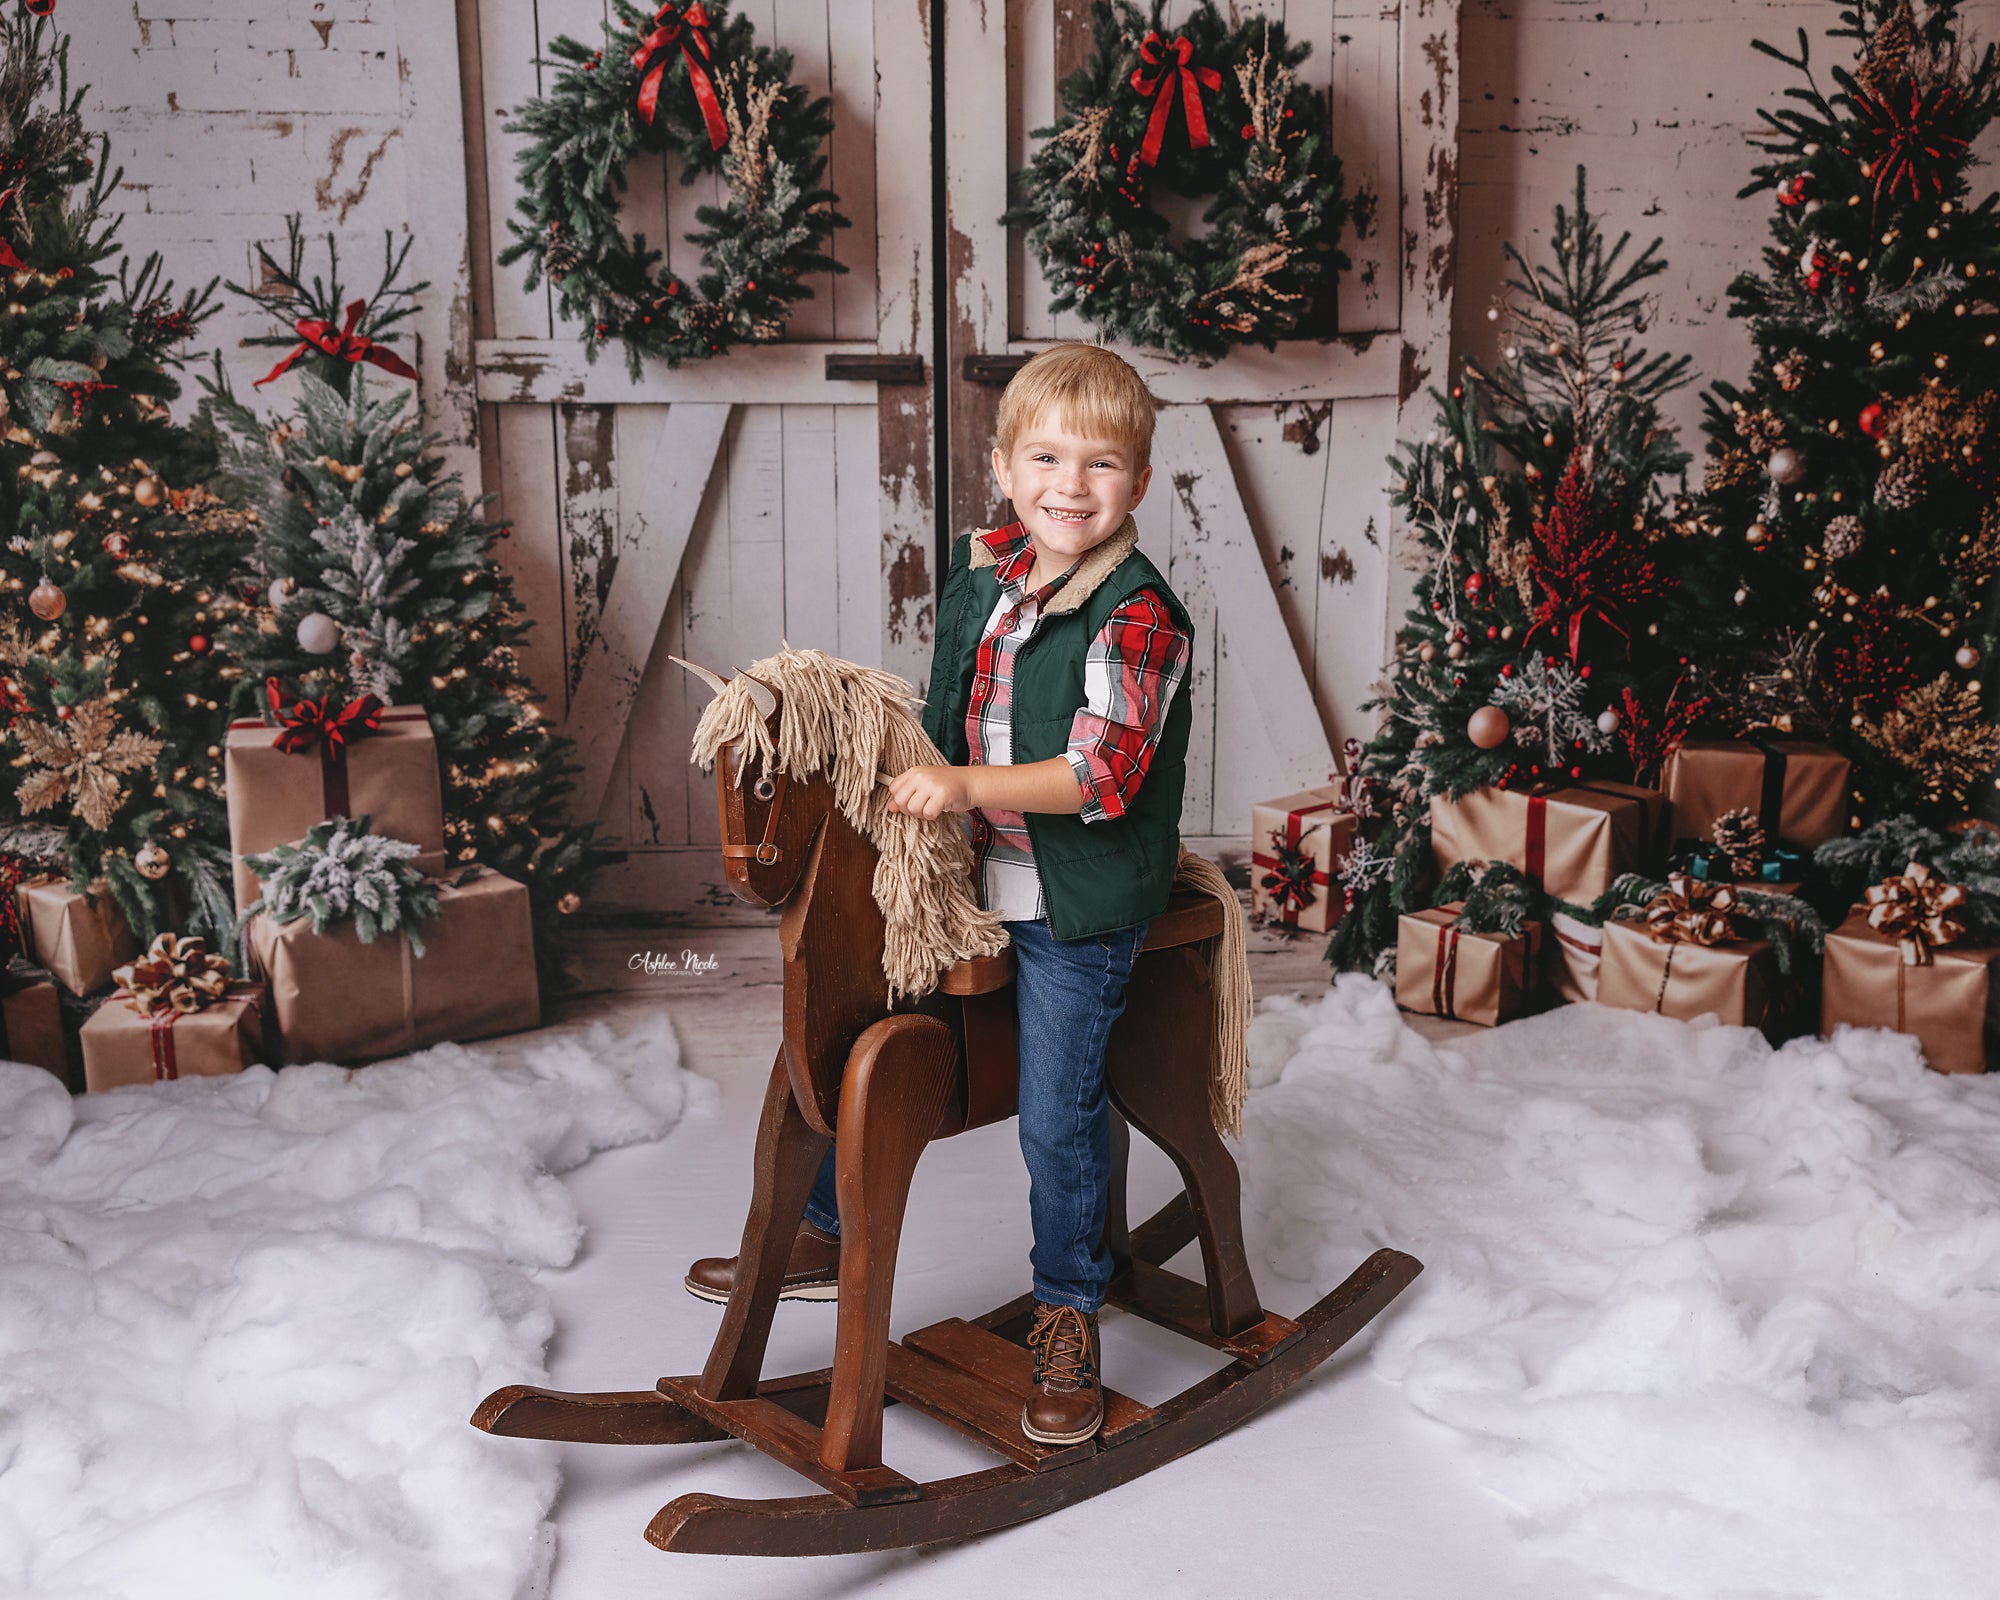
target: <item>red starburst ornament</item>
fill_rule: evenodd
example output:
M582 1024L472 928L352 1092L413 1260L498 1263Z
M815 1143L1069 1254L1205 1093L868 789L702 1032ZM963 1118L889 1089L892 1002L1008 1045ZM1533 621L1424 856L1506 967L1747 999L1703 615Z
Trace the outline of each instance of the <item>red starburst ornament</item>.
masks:
M1850 98L1860 124L1856 153L1866 158L1873 177L1875 198L1879 201L1886 192L1892 199L1901 187L1912 202L1921 199L1926 188L1934 196L1942 193L1946 167L1965 158L1970 141L1941 127L1958 115L1965 101L1957 84L1941 83L1925 92L1913 80L1873 95L1857 88Z

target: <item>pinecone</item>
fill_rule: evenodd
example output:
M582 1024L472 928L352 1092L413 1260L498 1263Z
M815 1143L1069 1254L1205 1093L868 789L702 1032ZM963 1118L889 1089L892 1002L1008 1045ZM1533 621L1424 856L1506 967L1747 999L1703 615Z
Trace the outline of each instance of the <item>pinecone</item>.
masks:
M1875 488L1875 498L1878 503L1895 510L1911 510L1923 500L1923 472L1914 462L1904 459L1890 462L1879 473Z
M552 220L545 225L543 232L543 268L550 281L559 285L580 263L581 256L576 244L562 223Z
M1740 807L1727 812L1716 818L1712 826L1711 837L1718 849L1729 859L1733 874L1739 878L1753 877L1761 862L1767 843L1767 836L1756 814L1747 807Z
M1801 350L1793 349L1784 357L1773 364L1772 370L1782 390L1788 393L1795 392L1801 387L1807 375L1807 358Z
M1859 552L1865 541L1865 530L1859 518L1849 513L1833 518L1827 525L1823 534L1823 546L1826 556L1831 560L1843 560Z

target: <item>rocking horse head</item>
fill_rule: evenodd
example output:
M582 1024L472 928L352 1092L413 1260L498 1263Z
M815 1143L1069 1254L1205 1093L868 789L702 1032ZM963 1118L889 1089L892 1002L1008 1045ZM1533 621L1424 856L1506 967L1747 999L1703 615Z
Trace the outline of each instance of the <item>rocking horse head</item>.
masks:
M996 916L979 909L971 893L971 847L957 818L921 819L888 810L885 779L912 765L942 760L910 707L917 701L910 683L893 674L808 649L785 648L728 678L674 657L716 691L693 732L693 761L716 772L726 878L737 897L764 906L785 905L796 893L820 835L830 826L855 848L842 853L870 875L872 898L887 923L883 967L891 995L925 993L945 966L970 956L995 954L1008 942Z

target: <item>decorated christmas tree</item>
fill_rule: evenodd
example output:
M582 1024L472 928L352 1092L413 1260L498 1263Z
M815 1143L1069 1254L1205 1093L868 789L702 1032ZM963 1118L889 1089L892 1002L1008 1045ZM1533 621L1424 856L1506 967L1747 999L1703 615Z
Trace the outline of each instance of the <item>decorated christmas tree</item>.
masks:
M255 505L260 523L252 557L261 596L225 634L224 645L243 667L234 698L239 715L334 718L365 696L427 711L442 771L446 847L452 865L480 862L527 884L532 891L541 961L552 972L558 942L547 935L553 918L575 911L598 860L587 829L565 822L566 744L546 727L516 652L531 625L491 551L508 529L482 519L415 420L411 370L388 342L425 285L402 282L403 253L388 249L375 295L346 302L330 237L327 277L305 277L303 241L295 218L286 262L262 255L263 282L252 298L288 327L289 353L263 381L294 384L295 413L270 428L217 377L206 385L223 437L224 474Z
M1697 576L1690 615L1722 670L1722 697L1748 731L1825 737L1853 761L1859 820L1913 813L1935 822L1962 816L1989 798L2000 742L1983 673L1996 644L1995 580L2000 574L2000 220L1994 194L1972 197L1970 148L1996 114L1996 57L1960 37L1957 0L1937 0L1919 12L1910 0L1856 0L1833 37L1853 42L1853 70L1837 64L1822 82L1801 29L1796 54L1757 44L1802 75L1784 107L1763 113L1765 159L1742 194L1772 197L1771 236L1761 267L1731 284L1731 314L1748 320L1757 355L1745 386L1718 385L1708 401L1709 456L1700 518L1718 557Z
M1635 344L1649 317L1642 285L1665 268L1657 240L1627 260L1629 234L1607 243L1590 208L1580 167L1573 213L1558 205L1545 265L1532 265L1510 245L1509 296L1488 314L1508 322L1502 359L1489 369L1471 362L1439 405L1437 426L1394 458L1394 498L1415 534L1416 591L1374 706L1384 718L1360 760L1362 802L1373 815L1341 878L1351 900L1327 955L1340 968L1370 968L1395 947L1397 914L1430 904L1430 800L1478 790L1575 779L1649 777L1701 707L1671 628L1664 625L1690 545L1675 524L1661 483L1689 460L1659 416L1659 399L1687 380L1688 358L1649 354Z
M117 218L106 211L120 179L79 115L84 91L69 84L66 41L50 22L9 9L0 18L0 427L0 724L14 770L10 808L20 822L63 830L56 858L79 888L102 876L143 937L168 924L226 936L231 914L226 833L217 794L229 687L217 640L240 610L233 584L249 533L245 520L202 490L213 459L200 438L171 422L178 348L211 310L211 288L177 295L153 256L135 268L116 241Z

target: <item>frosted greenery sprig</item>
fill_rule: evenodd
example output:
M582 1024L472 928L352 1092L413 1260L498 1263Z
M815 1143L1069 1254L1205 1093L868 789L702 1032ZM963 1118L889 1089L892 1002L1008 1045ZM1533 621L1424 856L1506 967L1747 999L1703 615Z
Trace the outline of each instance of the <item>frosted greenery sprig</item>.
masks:
M269 853L245 857L246 863L264 883L264 894L241 915L243 925L262 910L280 925L311 916L314 934L325 934L333 925L352 919L359 942L369 944L381 935L401 933L409 939L413 956L422 957L426 950L418 926L439 915L438 888L409 862L420 853L418 845L370 833L370 816L320 822L298 843L281 845Z

